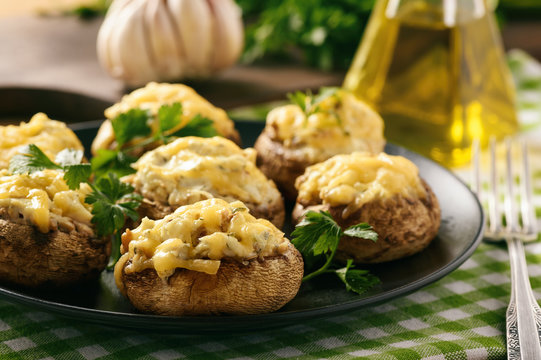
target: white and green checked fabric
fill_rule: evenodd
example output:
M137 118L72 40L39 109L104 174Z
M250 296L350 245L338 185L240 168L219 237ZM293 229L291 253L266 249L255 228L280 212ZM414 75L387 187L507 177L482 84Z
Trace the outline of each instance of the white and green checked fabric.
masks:
M184 359L352 359L356 358L375 359L402 359L459 360L504 359L506 354L505 345L505 313L510 293L510 281L507 251L502 246L482 244L470 259L450 275L439 281L410 295L376 306L333 317L323 318L276 330L225 335L181 336L157 334L146 331L129 331L75 322L28 307L0 301L0 359ZM537 297L541 298L541 243L534 243L527 246L531 282Z
M459 268L443 279L412 294L372 307L365 308L339 316L322 318L275 330L235 334L192 336L180 336L154 333L144 329L131 331L88 324L65 319L38 309L0 301L0 359L156 359L160 360L179 359L295 359L466 360L505 359L505 313L510 294L510 281L508 255L505 246L481 244L472 257ZM535 150L537 154L531 161L536 167L534 178L537 205L541 208L541 95L541 66L521 52L514 52L509 55L511 68L517 82L522 109L520 115L525 137L536 140ZM530 279L537 299L541 299L541 242L526 245Z

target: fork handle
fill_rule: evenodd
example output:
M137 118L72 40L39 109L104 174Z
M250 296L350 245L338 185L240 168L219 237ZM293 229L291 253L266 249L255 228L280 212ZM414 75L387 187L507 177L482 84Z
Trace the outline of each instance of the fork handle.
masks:
M527 270L524 248L522 241L515 237L507 239L510 260L511 274L511 298L507 312L507 319L506 323L507 335L507 348L509 360L537 360L541 359L541 354L540 337L538 327L541 323L539 307L532 292Z

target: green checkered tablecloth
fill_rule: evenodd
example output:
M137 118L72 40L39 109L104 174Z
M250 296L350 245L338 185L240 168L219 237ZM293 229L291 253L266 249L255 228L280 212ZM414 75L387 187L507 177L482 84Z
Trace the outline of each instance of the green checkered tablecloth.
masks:
M385 359L465 360L506 359L505 334L505 313L510 294L510 276L507 250L504 246L483 244L462 266L441 280L407 296L401 297L377 306L369 307L338 316L321 318L274 330L235 334L188 336L158 334L144 330L124 330L69 320L37 309L0 300L0 359L159 359L282 359L286 358L305 359ZM537 168L534 178L537 206L541 208L541 128L541 66L521 52L510 53L510 64L518 84L524 137L536 140L533 147L537 155L530 160ZM536 298L541 299L541 241L526 246L529 274Z
M482 244L470 259L447 277L410 295L390 301L378 306L366 308L338 316L319 319L276 330L226 335L182 336L155 334L144 331L129 331L75 322L29 307L12 304L4 301L0 302L0 358L7 359L183 359L281 359L285 358L306 359L428 359L432 360L455 359L504 359L506 354L505 343L505 313L510 293L510 282L508 256L505 247ZM529 268L532 284L537 298L541 298L541 242L527 245Z

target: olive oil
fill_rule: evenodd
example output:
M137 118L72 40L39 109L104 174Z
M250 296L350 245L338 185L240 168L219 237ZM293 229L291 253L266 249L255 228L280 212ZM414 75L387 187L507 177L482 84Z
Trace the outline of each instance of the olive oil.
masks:
M388 141L399 144L430 157L447 166L457 166L470 161L470 146L474 138L478 138L485 145L491 135L502 137L517 131L517 125L513 85L505 63L501 44L492 14L485 6L483 1L469 1L447 0L384 0L377 3L362 42L344 82L344 86L369 103L381 114L385 122L385 135Z

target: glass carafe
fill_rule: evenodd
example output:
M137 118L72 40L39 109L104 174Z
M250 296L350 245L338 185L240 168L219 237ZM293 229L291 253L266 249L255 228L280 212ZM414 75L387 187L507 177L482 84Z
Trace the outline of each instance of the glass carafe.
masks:
M399 144L430 157L447 166L457 166L470 161L470 146L473 138L479 138L484 145L492 134L499 138L517 131L517 122L512 81L505 61L500 37L493 14L484 0L378 0L374 9L357 53L344 81L344 86L372 105L384 117L387 141Z

